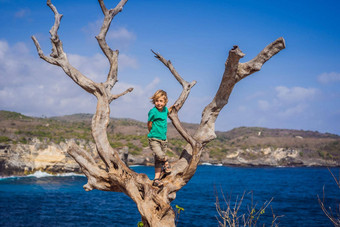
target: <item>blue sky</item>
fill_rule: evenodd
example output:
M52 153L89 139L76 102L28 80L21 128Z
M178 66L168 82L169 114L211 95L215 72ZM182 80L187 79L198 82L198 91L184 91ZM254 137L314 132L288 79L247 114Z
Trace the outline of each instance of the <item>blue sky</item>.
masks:
M165 67L152 54L151 49L170 59L180 75L188 81L198 80L180 114L180 119L185 122L199 123L202 110L213 98L220 82L228 52L236 44L246 55L240 62L245 62L253 58L267 45L280 37L285 37L287 47L266 63L260 71L245 79L236 85L228 103L220 114L215 129L224 131L241 126L255 126L273 128L301 129L340 134L340 1L336 0L315 1L213 0L209 1L191 0L175 0L169 1L159 0L137 1L129 0L123 11L113 21L107 39L112 49L120 49L119 68L119 81L111 92L118 93L129 87L134 87L134 91L111 104L111 117L127 117L146 122L148 110L152 107L148 99L158 88L168 91L171 105L181 92L181 87ZM48 33L54 21L54 15L46 5L46 1L30 0L0 0L0 109L14 111L33 116L56 116L77 113L95 113L96 99L78 87L62 70L39 59L30 36L35 34L47 56L50 52L51 47ZM54 0L52 2L63 16L59 33L70 62L83 73L97 82L105 81L108 69L107 59L103 56L94 36L98 34L103 16L97 1L93 0L74 1L68 0ZM117 1L105 1L108 8L112 8Z

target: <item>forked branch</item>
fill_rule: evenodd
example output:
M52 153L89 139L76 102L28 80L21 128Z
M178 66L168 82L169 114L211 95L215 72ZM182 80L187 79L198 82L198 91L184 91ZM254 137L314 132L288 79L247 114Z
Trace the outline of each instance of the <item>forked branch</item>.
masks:
M256 57L249 61L245 63L240 63L238 67L238 72L237 72L239 80L240 80L251 74L260 70L263 64L280 51L285 48L285 40L281 37L276 40L264 48Z
M53 64L61 67L68 76L81 87L85 90L90 93L94 93L96 89L96 84L91 80L85 76L81 73L69 63L66 53L64 52L62 43L59 38L58 33L57 33L60 26L62 15L58 13L56 7L52 4L50 0L47 0L47 4L53 12L55 16L55 20L54 24L50 30L52 49L52 53L51 51L50 57L45 56L43 52L37 39L32 35L32 39L35 45L40 58L51 64Z
M87 184L83 186L86 191L89 191L95 189L106 191L111 191L112 187L109 181L109 175L103 170L98 167L98 165L90 154L82 149L77 145L73 142L72 142L69 147L67 151L76 161L80 166L83 172L86 176L88 180Z
M245 54L236 46L231 49L225 64L225 70L218 90L211 103L207 105L203 111L200 125L194 136L191 136L182 126L178 118L178 110L182 107L190 92L192 86L195 85L196 81L189 83L184 80L178 73L173 66L170 60L167 60L158 53L152 51L157 59L161 61L170 71L183 88L182 93L175 103L172 111L169 116L174 126L183 137L190 145L190 147L186 146L181 155L181 159L175 163L177 177L174 181L178 188L183 186L188 182L195 172L203 149L206 144L216 137L215 132L215 122L220 112L228 102L231 93L236 83L247 76L261 69L262 65L273 56L285 47L284 40L283 38L279 38L265 48L253 59L249 62L245 63L239 63L240 59L244 57Z
M121 12L123 8L127 1L128 0L121 0L114 9L107 10L103 0L98 0L104 15L104 19L100 32L96 37L97 40L99 45L103 52L106 56L109 61L110 65L109 74L108 72L107 81L105 82L109 87L109 89L111 89L117 81L118 65L118 57L119 51L117 50L113 51L109 46L106 41L106 36L113 18L120 12Z
M202 145L191 135L188 132L183 126L180 121L178 116L178 112L184 104L189 95L191 89L196 83L196 81L188 82L181 77L172 64L170 60L166 60L164 57L157 53L152 50L156 58L162 62L170 71L178 82L182 85L182 91L179 97L175 102L169 115L173 125L186 141L190 144L190 148L193 152L187 159L183 167L183 162L180 161L174 164L175 169L172 180L172 191L176 191L183 187L193 176L197 168L197 166L200 160ZM183 149L181 157L187 156L187 151Z
M106 83L96 83L85 76L70 64L64 51L62 43L58 35L58 31L62 16L57 10L50 0L47 0L47 4L54 14L54 24L50 30L52 48L52 52L49 57L45 56L37 40L33 35L32 38L37 49L39 56L47 62L61 67L70 78L86 91L96 96L98 101L97 106L97 110L92 120L92 135L96 144L96 149L106 165L106 170L115 169L108 174L109 171L101 169L90 154L75 145L70 146L69 152L78 163L88 178L89 182L84 186L86 190L90 190L94 189L116 191L122 191L122 181L117 177L124 173L132 175L131 171L119 158L118 152L112 149L109 142L106 131L110 117L110 109L109 104L114 100L132 91L132 87L117 95L111 94L111 89L117 81L118 59L118 51L113 52L106 43L105 36L111 22L115 15L119 13L122 9L127 0L121 0L114 9L107 10L102 0L98 1L104 13L105 18L103 23L103 27L99 36L100 44L105 55L107 56L110 63L110 68Z
M226 61L225 65L225 69L220 86L216 94L211 103L207 105L203 111L200 126L196 133L194 137L203 144L207 143L216 137L215 132L215 122L220 112L223 108L228 102L231 93L236 83L238 82L247 76L257 71L259 71L264 63L280 51L285 48L285 43L282 37L270 44L261 51L255 58L248 62L244 63L239 63L239 60L245 55L236 45L229 51L229 55Z
M169 118L171 119L174 126L187 142L191 144L192 147L194 147L196 143L196 142L193 138L182 125L180 121L178 116L178 112L184 104L189 95L190 92L192 87L196 84L196 81L193 81L190 83L184 80L178 73L172 64L170 60L167 60L162 56L158 53L157 53L152 50L151 50L155 55L155 57L163 63L170 71L179 83L182 85L183 89L180 95L171 108L171 112L169 114Z

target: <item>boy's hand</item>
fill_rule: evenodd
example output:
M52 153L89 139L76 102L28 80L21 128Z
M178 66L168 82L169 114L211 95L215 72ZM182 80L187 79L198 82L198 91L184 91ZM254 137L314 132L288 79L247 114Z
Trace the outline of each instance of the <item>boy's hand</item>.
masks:
M152 127L152 122L150 121L149 120L147 124L148 128L149 133L150 132Z
M175 106L172 106L168 108L168 112L171 113L171 112L174 107Z

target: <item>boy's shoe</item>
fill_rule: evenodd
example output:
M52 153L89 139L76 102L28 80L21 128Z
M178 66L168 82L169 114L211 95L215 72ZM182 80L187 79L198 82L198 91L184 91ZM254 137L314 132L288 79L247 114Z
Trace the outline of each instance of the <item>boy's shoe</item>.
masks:
M157 178L156 180L155 178L152 185L158 187L164 186L163 185L163 183Z

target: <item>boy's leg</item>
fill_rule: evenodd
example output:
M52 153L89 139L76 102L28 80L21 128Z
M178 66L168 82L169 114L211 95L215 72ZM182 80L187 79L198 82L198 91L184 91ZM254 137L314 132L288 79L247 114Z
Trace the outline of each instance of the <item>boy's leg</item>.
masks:
M167 140L165 141L161 141L162 149L163 152L165 157L166 157L166 158L163 165L163 169L165 174L170 174L171 172L171 167L168 161L168 159L166 155L165 154L167 147Z
M162 141L154 139L150 138L152 139L149 139L149 143L151 150L152 150L154 155L156 156L158 160L162 162L166 162L167 161L167 157L164 152L164 146L162 142Z
M160 181L160 180L162 176L161 177L162 166L162 162L160 161L159 160L155 154L155 177L153 182L153 186L160 187L164 184Z
M162 162L159 161L155 155L154 159L155 157L155 179L159 179L161 175L162 167Z
M164 151L163 153L161 141L150 138L149 139L149 143L150 147L153 152L155 161L155 179L156 179L160 178L161 172L163 165L164 162L167 161L167 156L166 158Z

